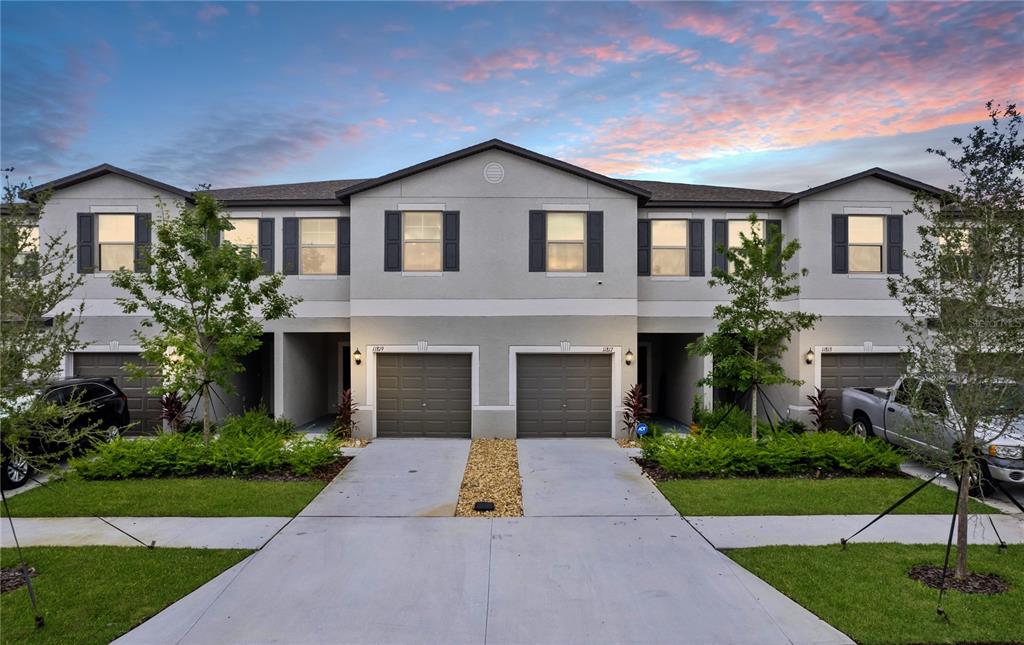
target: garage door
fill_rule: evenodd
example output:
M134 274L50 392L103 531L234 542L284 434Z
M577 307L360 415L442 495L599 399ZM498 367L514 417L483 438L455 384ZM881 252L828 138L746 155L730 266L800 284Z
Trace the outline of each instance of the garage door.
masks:
M519 437L609 437L611 433L611 356L606 354L593 355L583 354L520 354L517 360L517 433Z
M821 386L828 400L833 414L833 424L837 426L841 423L841 389L848 387L889 387L902 375L903 363L902 355L897 353L854 353L850 354L832 353L823 353L821 357Z
M382 354L376 354L377 376L377 435L381 437L446 437L469 438L471 430L471 357L467 354Z
M77 377L112 377L128 398L130 417L133 425L129 433L153 433L161 424L161 409L159 397L149 394L149 389L160 384L160 379L154 376L143 379L135 379L128 376L121 368L126 362L141 363L142 359L136 353L75 353L73 360L73 374Z

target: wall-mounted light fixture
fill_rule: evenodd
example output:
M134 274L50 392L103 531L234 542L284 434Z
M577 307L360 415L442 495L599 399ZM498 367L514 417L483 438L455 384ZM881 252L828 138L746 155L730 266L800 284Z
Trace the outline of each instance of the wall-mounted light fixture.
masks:
M805 361L808 365L813 364L815 356L813 349L813 347L806 352L805 357Z
M356 366L360 365L362 361L362 353L357 347L352 354L352 357Z
M631 349L627 349L624 358L626 366L632 365L634 358L634 354Z

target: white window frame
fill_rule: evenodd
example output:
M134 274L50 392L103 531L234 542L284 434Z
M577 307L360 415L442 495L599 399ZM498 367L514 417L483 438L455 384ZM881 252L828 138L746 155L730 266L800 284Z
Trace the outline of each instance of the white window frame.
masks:
M136 238L135 221L136 213L114 212L104 212L100 213L96 213L95 222L95 235L96 271L101 275L107 275L118 269L103 269L103 263L102 250L104 245L115 245L119 246L130 245L132 248L132 262L129 266L122 267L132 271L136 270L134 265ZM126 217L131 218L132 222L131 233L131 242L120 241L110 242L105 242L100 239L101 223L103 217Z
M739 248L739 246L730 246L731 230L733 224L750 224L748 217L744 218L731 218L727 220L726 237L726 270L730 275L733 271L733 267L731 263L728 259L728 251ZM767 223L769 220L758 215L757 222L761 230L758 231L759 236L764 240L767 236ZM742 231L746 233L750 231Z
M851 274L869 276L876 276L885 274L886 270L886 259L887 251L886 247L887 229L887 216L882 214L860 213L851 213L847 215L847 246L848 262L847 273ZM850 220L853 218L871 218L880 219L882 225L881 236L881 240L879 244L856 243L849 241L851 239L850 228ZM878 248L880 256L879 270L873 271L854 270L852 266L850 249L855 247L864 248Z
M545 272L558 276L581 276L586 275L587 269L587 211L552 210L545 213ZM563 215L578 215L582 219L583 227L582 237L579 242L566 240L552 241L548 238L549 219L552 214ZM550 248L551 244L564 245L579 245L582 250L582 267L578 269L552 269L550 265Z
M443 272L444 260L444 251L443 247L444 237L444 210L428 209L421 210L413 209L401 210L401 250L402 274L436 276ZM440 236L436 239L423 239L419 238L411 239L406 238L407 213L430 213L438 215L440 226ZM407 252L406 247L407 243L424 244L435 244L438 248L438 263L436 268L418 269L411 269L406 267Z
M335 230L335 241L330 244L307 244L303 242L302 229L304 223L312 221L333 221L335 226L337 227L337 218L327 217L307 217L298 219L299 225L299 241L298 275L310 277L331 277L337 275L337 255L338 251L337 236L337 228ZM304 248L333 248L335 251L335 257L334 270L323 273L303 273L302 252Z
M689 262L690 258L689 237L689 225L690 219L686 218L666 218L651 219L651 277L675 278L684 277L689 277ZM684 226L686 242L685 246L663 245L657 245L655 239L655 234L656 222L663 221L683 222ZM683 267L683 272L678 274L674 273L656 273L654 269L654 254L655 250L671 250L682 251L684 256Z
M251 245L232 242L231 243L237 247L251 249L253 256L259 256L259 227L260 219L256 217L233 217L229 216L228 219L232 223L240 221L252 221L256 223L256 232L255 243ZM221 237L222 241L227 241L227 235L232 231L222 231ZM300 247L301 245L301 236L300 238Z

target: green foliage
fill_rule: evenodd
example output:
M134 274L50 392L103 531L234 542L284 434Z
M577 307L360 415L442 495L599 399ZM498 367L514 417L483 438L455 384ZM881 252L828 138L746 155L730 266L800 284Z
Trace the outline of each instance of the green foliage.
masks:
M744 436L709 436L691 437L671 435L643 442L643 458L654 460L665 470L679 477L706 477L849 474L856 475L896 473L902 460L901 456L885 443L875 439L865 440L833 432L794 435L782 434L756 441Z
M199 393L203 398L204 439L209 440L209 407L212 385L228 393L233 393L232 376L244 370L240 359L260 347L264 321L291 316L293 306L300 300L281 293L284 278L282 274L263 275L263 261L247 249L238 247L228 241L219 242L223 232L234 228L216 200L206 192L198 192L193 205L182 204L176 217L166 213L155 223L156 241L146 262L148 270L137 272L121 269L112 276L111 283L128 293L116 301L125 314L135 315L146 309L151 313L141 322L143 330L154 330L151 335L135 332L145 359L160 367L161 383L152 393L183 392L190 396ZM146 376L144 365L131 369L139 377Z
M715 410L701 410L695 420L699 427L699 436L729 436L750 437L750 419L737 405L732 407ZM763 422L758 422L759 435L771 434L769 425Z
M807 275L808 271L786 272L785 267L801 247L797 240L785 242L781 233L762 235L758 232L756 214L750 214L751 229L749 234L741 233L741 247L728 249L721 247L715 250L726 255L730 269L713 268L709 287L725 286L731 298L729 304L715 306L713 315L717 322L717 331L701 337L689 346L690 353L699 356L712 356L714 360L712 371L697 383L745 392L756 386L802 383L787 376L780 361L794 332L813 327L819 316L798 311L781 311L776 304L799 294L799 277ZM748 423L752 437L757 437L757 398L753 396Z
M143 477L182 477L198 475L219 475L244 476L287 473L299 476L310 476L317 470L334 462L340 453L337 441L329 437L313 439L294 438L290 422L272 419L262 412L249 412L244 415L226 419L217 437L207 445L198 434L183 433L163 435L150 439L119 439L99 446L96 452L72 462L73 469L84 479L121 479Z

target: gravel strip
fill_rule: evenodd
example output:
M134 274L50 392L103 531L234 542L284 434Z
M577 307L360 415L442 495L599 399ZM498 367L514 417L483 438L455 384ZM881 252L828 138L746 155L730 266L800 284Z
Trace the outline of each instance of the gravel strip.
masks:
M516 441L512 439L478 439L472 441L455 516L492 517L515 517L523 515L522 495L517 453ZM473 505L479 501L493 502L494 511L477 512L473 510Z

